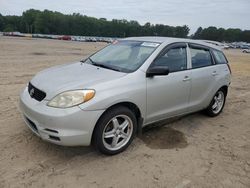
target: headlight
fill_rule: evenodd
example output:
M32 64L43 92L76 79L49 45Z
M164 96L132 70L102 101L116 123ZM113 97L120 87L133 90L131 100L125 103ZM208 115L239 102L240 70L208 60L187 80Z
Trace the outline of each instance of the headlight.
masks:
M57 95L52 100L47 103L47 105L51 107L64 108L72 107L88 101L94 97L95 93L95 91L93 90L76 90L72 91L67 91Z

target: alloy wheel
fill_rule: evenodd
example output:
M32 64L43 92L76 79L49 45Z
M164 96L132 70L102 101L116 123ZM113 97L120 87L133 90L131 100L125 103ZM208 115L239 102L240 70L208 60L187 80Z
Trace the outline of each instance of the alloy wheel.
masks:
M224 93L222 91L218 91L216 95L214 97L214 102L212 106L212 110L214 114L216 114L220 112L223 107L225 99Z
M112 150L118 150L124 146L128 143L132 135L133 131L133 123L129 116L123 115L118 115L114 117L113 117L105 126L103 130L102 139L104 145L107 149Z

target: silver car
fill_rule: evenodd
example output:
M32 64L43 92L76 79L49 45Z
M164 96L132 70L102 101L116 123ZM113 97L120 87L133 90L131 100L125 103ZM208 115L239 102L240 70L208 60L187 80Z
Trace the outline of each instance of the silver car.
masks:
M116 41L82 61L70 64L58 66L40 72L30 81L20 96L20 107L25 121L29 128L38 136L45 140L56 144L68 146L87 146L92 143L100 152L107 154L116 154L124 150L129 146L136 134L145 126L161 120L203 110L210 116L217 116L223 110L230 81L231 72L226 58L222 51L214 46L196 40L159 37L135 37Z
M250 53L250 49L243 49L242 52L245 53Z

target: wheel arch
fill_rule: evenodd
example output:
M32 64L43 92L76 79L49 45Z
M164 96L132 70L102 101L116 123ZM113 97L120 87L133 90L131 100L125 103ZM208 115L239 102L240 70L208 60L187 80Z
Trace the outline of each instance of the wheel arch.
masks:
M206 105L204 105L204 109L206 109L210 104L213 99L214 95L220 90L226 91L225 92L225 96L226 98L228 91L228 87L230 86L226 85L223 85L214 89L213 93L211 93L211 97L210 95L207 101Z
M102 116L108 111L119 106L123 106L128 108L129 109L134 113L137 120L137 133L141 133L142 126L143 120L142 114L140 109L136 104L132 102L125 101L123 102L119 102L110 106L102 113L98 119L92 132L91 138L91 142L93 142L93 136L97 125Z
M214 99L212 98L209 104L204 110L204 111L208 116L213 117L214 117L220 114L223 109L224 106L226 101L226 97L228 92L228 87L230 86L226 85L221 86L219 89L217 89L214 95L217 95L215 94L219 91L222 91L224 94L224 103L221 109L219 109L221 110L217 112L213 112L211 108L212 104L213 106L213 101Z
M225 85L223 86L218 90L222 90L225 91L225 98L227 95L228 91L228 87L229 86Z

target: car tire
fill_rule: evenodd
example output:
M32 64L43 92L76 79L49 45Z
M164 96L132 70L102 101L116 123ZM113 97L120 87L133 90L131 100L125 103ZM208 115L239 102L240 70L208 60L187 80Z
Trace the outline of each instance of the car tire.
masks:
M223 110L225 104L226 98L226 96L227 92L223 89L221 89L217 91L209 105L205 111L208 116L213 117L218 116Z
M102 153L108 155L114 155L119 153L125 150L131 143L135 136L137 128L137 122L136 118L134 114L131 110L126 107L122 106L118 106L110 109L104 113L98 121L95 128L93 138L93 143L97 150L98 150Z

